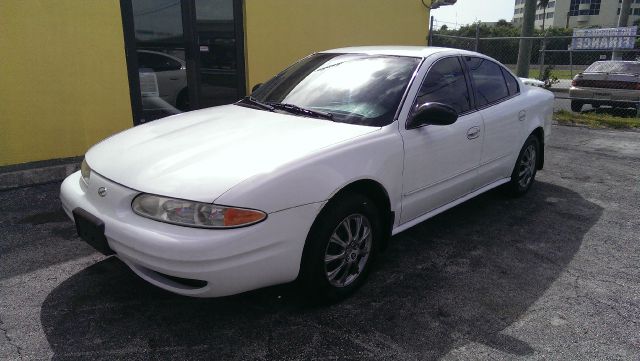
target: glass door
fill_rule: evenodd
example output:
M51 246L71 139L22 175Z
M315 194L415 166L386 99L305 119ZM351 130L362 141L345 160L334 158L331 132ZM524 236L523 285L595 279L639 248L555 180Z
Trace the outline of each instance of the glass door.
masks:
M199 70L201 86L200 91L200 103L201 107L207 107L231 103L245 95L244 57L243 50L242 20L237 18L242 16L242 5L240 1L228 0L195 0L196 16L196 29L199 42L199 54L200 62Z
M243 31L242 26L242 2L237 0L121 0L121 4L134 123L139 124L186 111L234 102L244 95L245 91Z

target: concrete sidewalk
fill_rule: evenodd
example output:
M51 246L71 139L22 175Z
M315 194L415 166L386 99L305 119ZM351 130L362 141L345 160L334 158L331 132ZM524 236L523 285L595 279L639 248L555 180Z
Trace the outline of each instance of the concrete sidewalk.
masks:
M60 181L70 174L78 170L83 157L68 158L40 161L0 167L0 191L28 186Z
M568 93L571 86L571 84L572 80L568 79L559 79L559 82L553 85L549 88L547 89L555 93Z

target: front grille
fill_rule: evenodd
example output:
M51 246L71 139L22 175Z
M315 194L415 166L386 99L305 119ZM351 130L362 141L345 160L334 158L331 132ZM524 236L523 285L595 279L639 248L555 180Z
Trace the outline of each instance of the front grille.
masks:
M158 272L157 271L149 270L150 271L162 277L170 280L179 284L193 288L201 288L206 287L207 283L206 281L191 279L183 278L169 275Z

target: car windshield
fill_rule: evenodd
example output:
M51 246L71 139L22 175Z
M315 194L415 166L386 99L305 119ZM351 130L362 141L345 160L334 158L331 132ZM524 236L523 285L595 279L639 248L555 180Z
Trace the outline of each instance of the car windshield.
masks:
M288 104L318 112L328 113L333 121L370 126L382 126L392 123L403 95L420 61L420 58L408 57L358 54L318 53L301 60L259 87L250 98L264 104Z
M631 74L640 74L640 62L631 62L609 61L604 61L602 62L595 62L585 70L585 72L600 73L608 73Z

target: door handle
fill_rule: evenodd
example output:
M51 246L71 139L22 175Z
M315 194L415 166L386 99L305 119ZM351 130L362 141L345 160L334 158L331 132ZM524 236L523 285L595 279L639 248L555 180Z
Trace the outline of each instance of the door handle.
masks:
M524 121L526 118L526 110L521 110L519 113L518 117L519 121Z
M478 126L474 126L467 131L467 137L469 140L473 139L478 138L478 137L480 133L480 129Z

